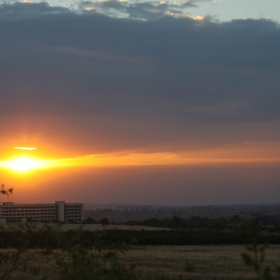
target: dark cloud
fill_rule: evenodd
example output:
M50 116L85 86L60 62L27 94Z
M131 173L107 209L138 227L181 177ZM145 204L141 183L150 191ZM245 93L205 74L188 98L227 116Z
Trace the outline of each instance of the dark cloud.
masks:
M110 0L106 1L85 1L80 3L80 8L83 10L87 10L91 11L92 9L101 13L104 14L115 17L125 17L137 19L155 20L164 16L171 13L177 16L181 16L185 14L187 8L198 7L198 4L202 2L212 2L212 0L202 0L180 1L174 1L173 3L162 1L146 1L140 2L130 3L127 1Z
M90 9L94 3L86 2L77 13L63 7L50 7L47 3L33 4L14 3L0 5L0 129L1 133L0 150L2 158L10 155L13 146L36 146L38 155L58 158L102 154L126 155L136 153L173 153L183 158L199 157L228 158L276 158L279 153L280 127L279 95L280 81L280 29L277 23L265 20L238 20L221 23L214 22L208 18L199 21L186 16L182 9L171 5L146 2L132 5L110 0ZM217 164L122 168L108 168L49 170L25 178L12 175L0 170L3 181L17 190L14 199L21 202L41 199L42 203L60 198L69 201L139 203L164 204L237 203L254 203L275 202L275 197L279 197L279 163L242 164ZM186 1L188 7L198 5L200 1Z
M164 2L160 3L146 2L131 4L126 3L128 2L110 1L103 2L93 3L94 7L98 7L104 14L112 15L117 12L120 12L126 15L130 18L141 19L152 19L154 20L163 17L166 13L171 12L178 14L182 14L182 9L186 7L193 7L194 4L188 2L176 5L172 4L168 4Z
M64 8L53 8L45 4L17 4L0 6L0 115L14 117L25 115L40 117L53 116L60 118L89 116L92 121L77 125L84 128L84 134L94 138L92 126L110 138L108 131L109 123L114 123L114 131L120 135L119 144L127 145L131 142L138 146L164 141L210 141L228 143L229 139L241 141L251 140L250 132L256 124L260 126L258 139L269 122L278 126L280 115L278 105L280 101L279 89L280 61L279 51L280 45L280 28L275 22L264 20L239 20L223 23L216 23L207 19L199 21L187 17L165 16L144 21L126 18L109 17L96 12L92 13L75 14ZM136 7L134 12L139 14L138 19L148 8L148 2ZM110 8L124 7L123 3L108 1L102 4ZM279 140L279 134L274 132L273 125L265 137L271 136L275 140ZM223 135L219 140L213 136L217 134ZM98 119L99 127L93 120ZM126 7L126 12L133 7Z
M16 2L13 4L9 4L5 3L1 5L0 6L0 19L3 20L15 20L17 19L22 20L26 18L39 17L37 16L48 15L69 13L69 10L65 8L61 7L51 7L46 3L44 2L36 4L28 3L30 2L24 3Z

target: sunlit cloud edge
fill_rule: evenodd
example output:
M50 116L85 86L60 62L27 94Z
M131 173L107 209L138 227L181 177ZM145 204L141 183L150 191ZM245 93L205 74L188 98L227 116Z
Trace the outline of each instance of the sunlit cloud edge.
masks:
M13 149L20 150L24 150L28 151L37 150L37 147L28 147L16 146L12 148L15 148Z

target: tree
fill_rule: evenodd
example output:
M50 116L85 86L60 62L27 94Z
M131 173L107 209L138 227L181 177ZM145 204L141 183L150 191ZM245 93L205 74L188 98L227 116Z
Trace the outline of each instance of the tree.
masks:
M91 217L87 217L89 218L85 219L83 223L86 224L97 224L97 221Z
M108 226L109 222L110 221L106 218L102 218L99 222L101 224L104 226L104 225Z
M172 221L175 226L178 227L180 226L182 222L181 218L177 216L173 216L173 217Z
M5 195L8 195L9 197L9 193L10 195L13 191L13 189L12 188L7 190L5 190L5 187L3 183L2 186L0 187L2 187L0 192Z

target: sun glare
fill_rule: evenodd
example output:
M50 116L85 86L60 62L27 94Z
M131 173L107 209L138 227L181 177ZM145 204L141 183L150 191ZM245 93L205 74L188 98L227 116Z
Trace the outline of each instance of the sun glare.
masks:
M19 158L3 163L3 166L7 168L11 169L18 172L26 172L31 170L40 168L44 167L42 163L40 161L30 158Z

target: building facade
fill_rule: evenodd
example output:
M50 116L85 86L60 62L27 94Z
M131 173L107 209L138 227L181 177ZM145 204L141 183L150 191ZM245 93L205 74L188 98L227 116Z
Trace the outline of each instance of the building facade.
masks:
M54 222L77 223L82 223L83 219L83 203L65 203L65 201L57 201L53 204L15 204L12 202L4 202L3 205L0 205L0 218L2 223L9 222L31 221L44 222Z

